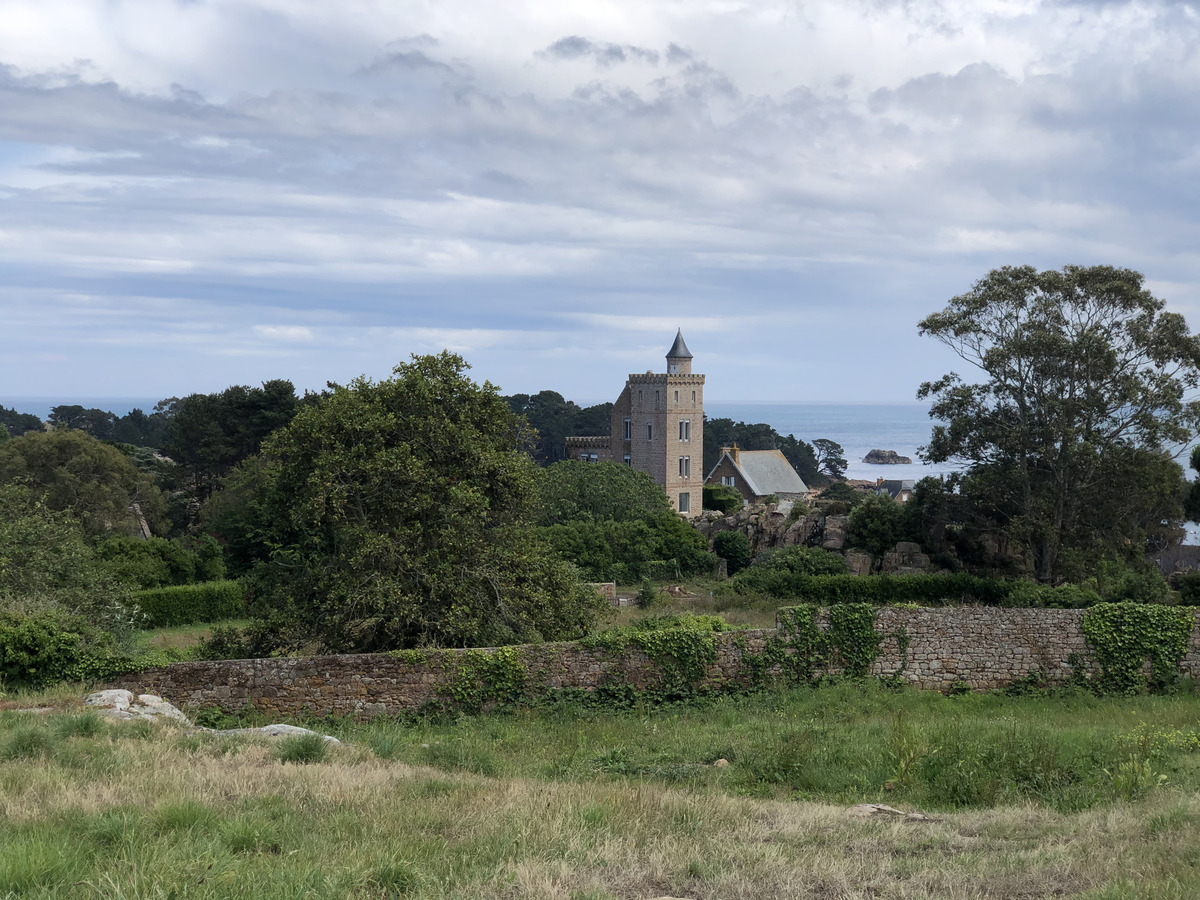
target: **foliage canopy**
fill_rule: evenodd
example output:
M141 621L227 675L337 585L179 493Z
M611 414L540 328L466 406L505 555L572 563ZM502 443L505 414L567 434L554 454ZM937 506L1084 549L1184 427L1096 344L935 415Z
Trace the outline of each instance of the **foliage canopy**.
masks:
M1082 574L1104 554L1121 554L1175 538L1171 530L1180 517L1181 472L1164 448L1188 442L1200 421L1200 405L1184 399L1200 382L1200 339L1190 334L1181 315L1164 312L1164 303L1145 290L1140 273L1104 266L1044 271L1025 266L995 269L943 309L920 322L921 333L934 337L984 373L985 381L971 385L953 373L921 386L918 398L934 398L930 416L945 423L936 425L923 458L934 463L958 459L969 466L961 488L993 530L1022 547L1038 580L1053 583Z
M152 528L157 531L165 527L166 500L149 475L140 472L131 460L117 448L102 442L81 431L59 430L48 432L29 432L0 446L0 482L22 481L49 509L70 513L91 533L132 533L135 527L135 520L128 508L136 501Z
M428 645L475 646L575 637L585 632L593 621L601 598L578 583L571 567L556 558L530 528L536 501L535 466L519 448L524 428L490 384L477 385L465 376L466 362L446 352L397 366L391 379L375 383L363 377L344 387L336 386L265 441L264 538L273 551L254 571L252 610L272 623L283 643L315 642L327 649L368 651Z

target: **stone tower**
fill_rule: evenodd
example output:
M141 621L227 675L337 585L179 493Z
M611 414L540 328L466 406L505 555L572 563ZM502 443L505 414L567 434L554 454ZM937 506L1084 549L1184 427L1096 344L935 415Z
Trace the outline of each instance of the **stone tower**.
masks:
M703 458L703 391L705 376L692 373L692 356L679 330L666 358L666 374L631 374L623 391L613 407L611 423L610 458L650 474L664 488L673 507L682 515L692 519L702 512Z

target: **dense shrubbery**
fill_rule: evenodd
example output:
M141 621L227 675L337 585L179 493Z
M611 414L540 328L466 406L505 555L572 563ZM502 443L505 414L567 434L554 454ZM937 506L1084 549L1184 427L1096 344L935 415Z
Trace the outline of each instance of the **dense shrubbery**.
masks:
M114 576L143 590L176 585L188 585L222 579L226 573L220 546L211 538L204 538L193 541L194 547L189 547L179 540L153 537L147 540L123 536L106 539L97 545L96 552L103 568Z
M728 574L732 576L748 566L751 559L751 545L748 537L740 532L731 531L717 533L713 540L713 552L719 557L726 560Z
M566 459L547 468L539 478L541 533L560 557L573 563L591 580L633 583L647 578L663 580L710 572L716 561L703 536L671 509L664 491L649 475L615 463L585 463Z
M629 521L577 522L554 525L538 529L558 555L578 566L590 580L634 583L646 578L661 580L682 577L711 571L715 561L702 535L674 512L666 511Z
M740 510L744 504L744 499L737 489L729 485L717 484L704 484L703 489L703 509L712 510L728 514Z
M964 574L928 574L862 577L830 572L840 564L844 573L844 562L834 554L826 554L830 559L817 555L827 552L806 548L788 548L740 573L719 589L728 597L758 593L821 605L840 603L872 603L878 605L917 603L924 606L964 603L976 603L995 606L1073 608L1087 607L1099 602L1102 596L1089 588L1072 585L1054 587L1023 581L1007 581Z
M146 618L146 625L153 627L173 626L204 622L213 622L243 617L245 613L243 591L239 583L234 581L216 581L200 584L172 586L140 591L134 594L134 600Z

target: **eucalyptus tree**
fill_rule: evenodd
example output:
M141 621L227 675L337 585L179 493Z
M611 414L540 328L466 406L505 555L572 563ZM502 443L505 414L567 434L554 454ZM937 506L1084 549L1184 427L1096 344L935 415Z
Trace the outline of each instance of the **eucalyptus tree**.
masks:
M1164 310L1164 302L1145 290L1140 272L1103 266L1042 271L1027 266L996 269L919 325L920 331L942 342L985 377L970 384L954 372L920 386L918 399L933 398L930 416L939 421L922 455L928 462L960 461L968 466L961 485L979 516L1022 549L1039 581L1054 582L1084 574L1101 556L1140 554L1149 542L1168 540L1181 515L1182 473L1171 452L1189 441L1200 424L1200 405L1191 397L1200 382L1200 338L1190 333L1182 316Z

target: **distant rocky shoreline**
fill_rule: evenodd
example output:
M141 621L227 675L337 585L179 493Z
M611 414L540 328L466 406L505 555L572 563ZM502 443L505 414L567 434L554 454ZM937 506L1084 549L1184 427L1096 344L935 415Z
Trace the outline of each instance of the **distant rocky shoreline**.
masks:
M895 450L888 450L872 449L861 461L866 464L883 465L905 465L912 464L912 458L900 456Z

